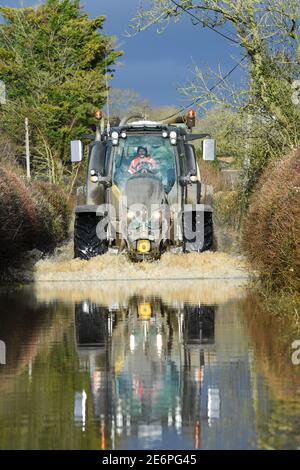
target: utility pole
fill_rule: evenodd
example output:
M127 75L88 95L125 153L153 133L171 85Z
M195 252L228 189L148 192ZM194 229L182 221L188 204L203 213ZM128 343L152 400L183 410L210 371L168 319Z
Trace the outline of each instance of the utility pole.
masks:
M30 171L30 156L29 137L29 127L28 118L25 118L25 142L26 168L26 172L27 178L29 181L31 176Z

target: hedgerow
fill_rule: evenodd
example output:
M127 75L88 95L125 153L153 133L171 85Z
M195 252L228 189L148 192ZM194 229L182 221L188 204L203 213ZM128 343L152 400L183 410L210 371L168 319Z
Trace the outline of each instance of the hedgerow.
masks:
M252 195L249 208L244 225L242 246L253 266L261 272L262 280L272 288L297 290L300 286L300 147L293 153L271 163L264 171Z
M54 248L56 244L61 242L67 237L70 220L71 212L67 197L61 189L54 185L45 182L35 181L28 183L22 174L18 172L13 168L0 163L0 257L3 262L16 256L25 251L37 248L43 251L48 251Z

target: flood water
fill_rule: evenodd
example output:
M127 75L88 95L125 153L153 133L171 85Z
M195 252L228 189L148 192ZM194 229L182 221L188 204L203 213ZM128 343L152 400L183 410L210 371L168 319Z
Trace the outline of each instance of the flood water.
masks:
M293 326L262 311L261 303L238 281L160 281L156 283L151 281L70 283L37 283L24 287L0 288L0 338L5 344L5 364L0 364L0 449L271 449L300 448L300 365L293 365L291 343L299 338Z

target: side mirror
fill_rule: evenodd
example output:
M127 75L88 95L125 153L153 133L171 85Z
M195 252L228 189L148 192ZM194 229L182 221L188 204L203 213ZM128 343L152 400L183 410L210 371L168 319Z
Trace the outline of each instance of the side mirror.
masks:
M207 161L211 161L215 160L216 153L216 149L215 140L213 139L204 139L203 142L203 160Z
M77 141L71 141L71 161L72 163L81 162L83 158L83 143L79 140L75 140Z
M195 147L191 144L185 144L186 152L186 171L188 176L193 176L197 175L197 171L196 156Z

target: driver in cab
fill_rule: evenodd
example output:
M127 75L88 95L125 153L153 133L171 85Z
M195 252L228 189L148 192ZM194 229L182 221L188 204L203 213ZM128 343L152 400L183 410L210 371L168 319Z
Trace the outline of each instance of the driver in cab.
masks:
M128 169L129 173L133 175L137 173L141 173L149 171L154 172L156 171L157 165L156 161L149 155L147 153L147 148L145 147L139 146L137 150L137 154L135 157L132 161Z

